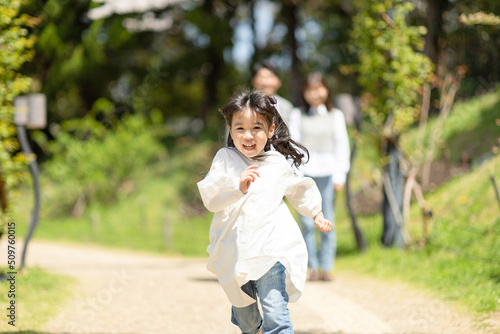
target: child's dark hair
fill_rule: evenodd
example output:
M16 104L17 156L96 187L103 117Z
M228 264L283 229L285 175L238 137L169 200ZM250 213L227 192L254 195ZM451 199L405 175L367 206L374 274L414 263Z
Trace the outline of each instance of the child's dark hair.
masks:
M270 61L269 60L265 60L263 61L255 64L252 68L252 77L255 77L258 72L262 69L266 69L272 72L276 77L280 78L280 72L278 68L272 65Z
M275 130L273 135L266 144L264 151L269 151L272 145L275 150L279 152L287 158L292 160L294 165L298 167L303 163L303 159L306 155L309 159L309 152L305 147L291 138L289 130L276 108L277 101L274 97L268 96L256 90L242 90L236 92L232 97L227 100L221 112L227 124L231 127L233 115L237 112L244 110L249 109L263 116L267 121L268 127L275 123ZM231 134L228 134L227 143L227 147L235 147Z

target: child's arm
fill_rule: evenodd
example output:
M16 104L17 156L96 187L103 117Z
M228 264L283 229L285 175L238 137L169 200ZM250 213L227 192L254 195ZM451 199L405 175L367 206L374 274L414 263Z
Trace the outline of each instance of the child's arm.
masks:
M321 231L326 233L332 230L332 223L325 218L321 210L321 204L322 200L321 195L314 180L308 177L299 177L290 169L286 177L288 185L285 195L289 201L301 215L309 217L313 217L315 226Z
M228 158L227 153L221 150L217 154L212 163L211 169L206 177L197 184L204 204L207 209L212 212L218 212L223 210L230 205L236 202L244 196L244 193L239 189L240 181L236 175L230 173L226 165Z
M329 220L325 219L323 214L321 210L314 218L314 225L321 231L326 233L331 231L332 227L332 223Z
M321 208L322 198L315 182L311 178L305 177L300 177L294 174L290 167L290 171L283 181L287 184L287 189L285 193L285 196L293 207L303 216L319 218L324 217L321 213L322 207ZM318 223L322 222L321 218Z

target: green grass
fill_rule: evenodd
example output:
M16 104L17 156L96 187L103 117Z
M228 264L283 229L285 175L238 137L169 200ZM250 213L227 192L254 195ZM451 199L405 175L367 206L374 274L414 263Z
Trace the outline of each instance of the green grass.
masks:
M496 143L498 146L498 139L500 136L500 126L497 125L498 113L500 109L500 88L487 94L464 101L455 103L442 126L439 126L436 117L430 118L426 129L426 138L423 142L427 144L430 131L437 131L438 148L433 159L444 158L454 163L461 163L464 155L473 160L480 158L486 153L490 151L492 145ZM401 145L406 152L412 153L417 152L420 148L417 143L417 127L415 126L403 135L401 139Z
M381 233L382 219L379 214L365 217L359 217L361 226L370 244L368 253L360 255L354 252L355 248L347 218L340 216L338 220L339 254L337 265L339 269L347 269L379 277L408 281L436 292L444 299L457 301L471 310L481 312L490 312L499 309L500 288L500 209L496 201L493 187L490 178L490 173L496 175L498 183L500 176L500 156L496 156L475 171L461 177L457 177L427 196L426 200L433 211L431 238L426 246L422 247L415 246L406 250L388 249L380 246L379 239ZM414 205L412 209L412 223L409 228L414 240L422 238L420 210Z
M409 156L412 161L421 163L422 159L419 154L428 147L431 130L436 133L433 137L436 141L436 148L432 160L446 160L452 164L461 164L464 157L475 161L483 159L491 150L491 146L500 144L500 126L497 125L498 113L500 109L500 88L492 92L466 101L456 102L442 126L438 124L436 115L429 118L422 147L418 141L418 124L412 127L401 135L400 142L403 152ZM380 182L382 176L381 171L383 163L380 157L380 143L375 130L369 123L365 122L362 126L361 133L357 134L358 146L351 177L353 193L357 192L370 183ZM349 128L352 142L355 131Z
M56 315L60 308L71 294L71 290L75 283L73 279L68 277L49 273L38 268L28 268L16 275L16 294L15 298L16 314L15 327L13 327L6 322L11 320L6 318L6 308L12 298L8 298L8 292L11 284L7 281L0 281L0 305L2 305L2 320L0 323L0 332L24 330L28 331L39 328L49 318Z
M167 177L147 181L132 195L119 199L114 205L94 205L89 207L82 217L41 218L33 238L61 240L69 242L90 243L113 247L135 249L154 252L164 252L175 255L196 256L204 254L207 244L210 221L208 215L198 216L189 216L184 212L176 190L175 181ZM26 232L26 225L18 229L23 236Z

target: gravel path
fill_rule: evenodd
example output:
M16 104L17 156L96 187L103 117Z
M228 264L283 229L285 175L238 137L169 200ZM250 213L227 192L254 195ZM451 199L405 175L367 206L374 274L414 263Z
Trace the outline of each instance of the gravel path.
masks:
M109 250L100 248L57 244L37 241L30 244L27 260L28 266L38 266L54 272L77 277L80 283L73 296L62 308L58 316L49 320L44 328L38 330L42 333L66 334L143 333L179 334L184 333L217 333L238 334L238 329L229 322L230 305L214 276L205 269L205 259L184 259L132 252ZM493 332L477 328L477 322L471 318L454 310L448 305L424 293L403 284L387 283L342 272L336 272L334 282L307 282L304 294L297 303L289 304L296 334L343 334L462 333L475 334Z

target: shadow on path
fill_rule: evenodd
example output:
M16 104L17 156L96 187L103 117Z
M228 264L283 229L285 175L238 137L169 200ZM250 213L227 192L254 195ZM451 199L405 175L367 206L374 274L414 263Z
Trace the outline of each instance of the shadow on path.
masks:
M202 277L192 277L194 278L190 278L190 281L196 282L213 283L218 283L218 282L217 278L213 277L214 278Z
M84 334L86 333L70 332L57 332L59 333L53 332L43 332L31 330L24 330L26 331L9 332L5 332L5 334ZM357 333L337 332L323 332L313 331L315 332L307 331L296 331L293 333L298 334L370 334L368 333ZM119 334L141 334L139 333L128 332L126 333L116 333ZM91 333L94 334L110 334L108 333L103 332L101 333Z
M24 330L26 331L7 332L3 332L6 334L85 334L84 332L78 333L80 332L57 332L59 333L53 332L44 332L29 330ZM119 334L141 334L139 333L128 332L126 333L116 333ZM103 332L101 333L91 333L94 334L110 334L108 333Z

